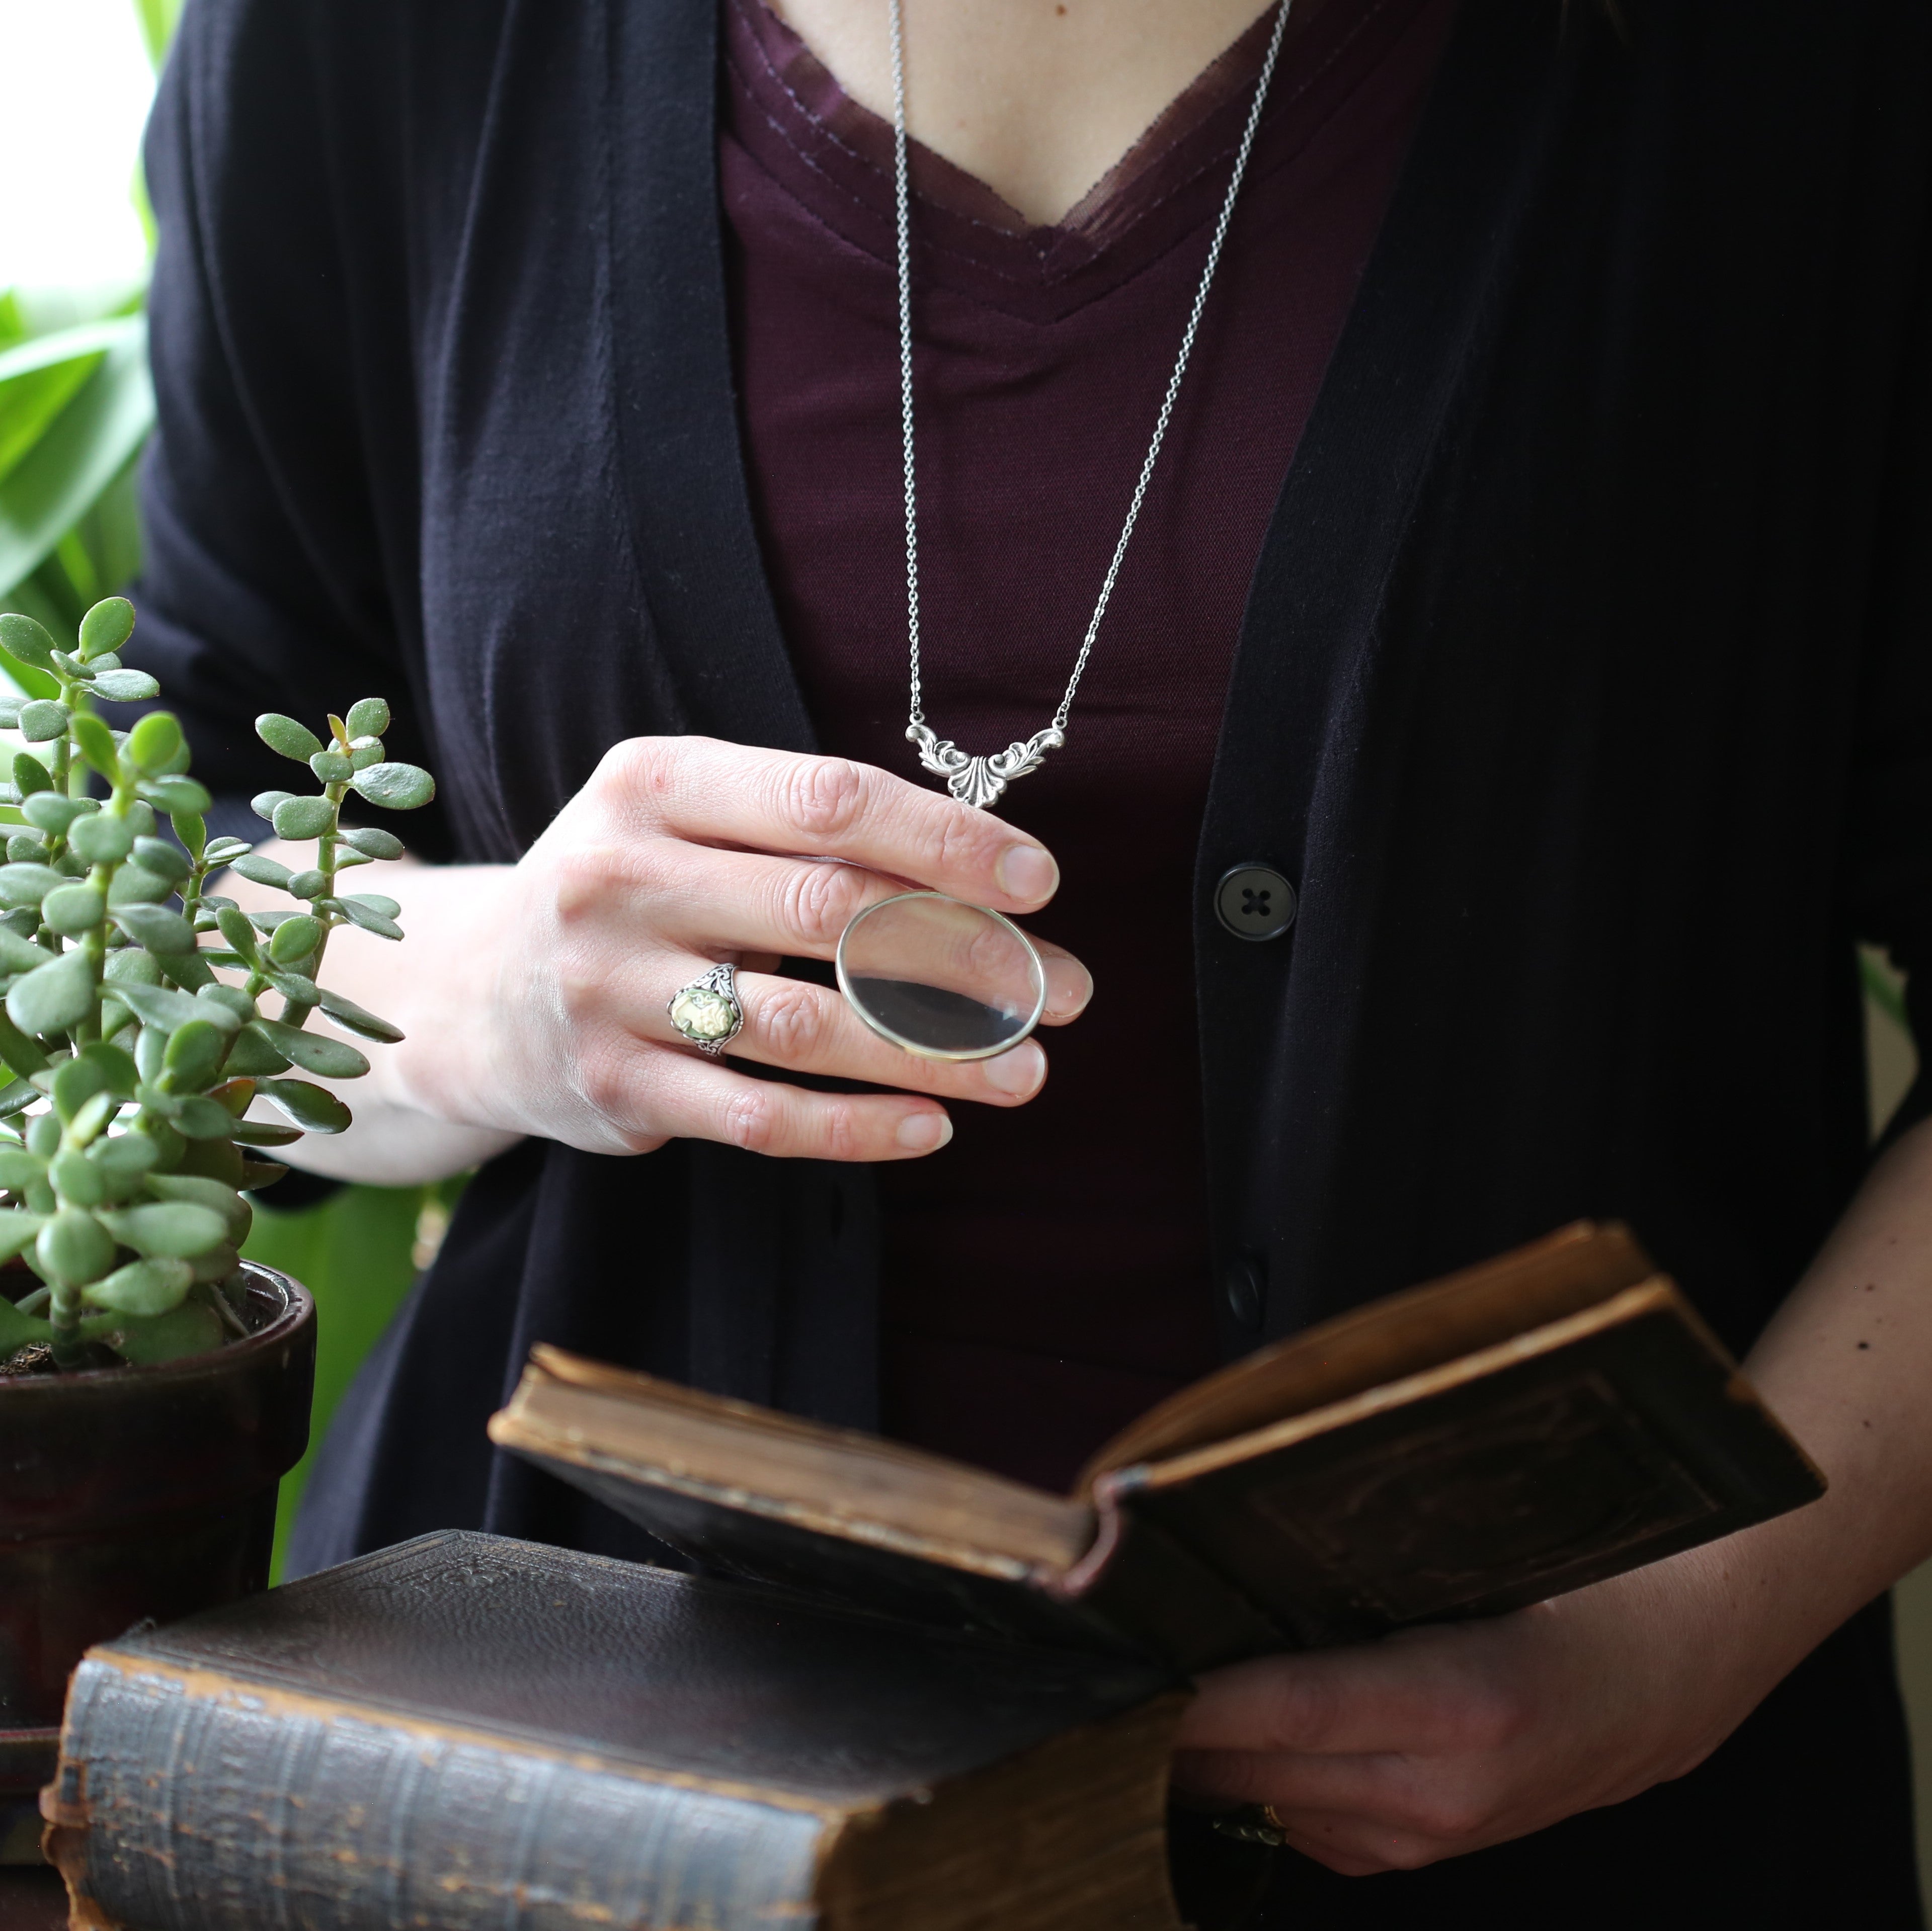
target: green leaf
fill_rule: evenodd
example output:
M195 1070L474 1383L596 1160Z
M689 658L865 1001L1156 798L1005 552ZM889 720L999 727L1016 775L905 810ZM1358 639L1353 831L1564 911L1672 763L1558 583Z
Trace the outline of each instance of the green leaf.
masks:
M175 1129L191 1140L212 1140L228 1138L233 1121L218 1102L202 1096L190 1095L173 1099L165 1110Z
M78 1056L61 1063L54 1070L50 1093L56 1110L64 1120L71 1122L84 1104L90 1099L107 1089L110 1082L107 1069L97 1060Z
M8 993L5 1003L8 1015L25 1034L51 1035L75 1024L92 1012L95 994L93 970L86 952L76 950L52 961L17 979Z
M76 1207L62 1209L41 1228L35 1241L35 1256L44 1277L68 1286L79 1286L100 1278L110 1270L114 1263L116 1240L100 1217Z
M197 942L192 925L182 915L158 906L135 904L116 908L112 916L118 927L136 943L158 954L193 953Z
M324 988L320 989L317 1002L324 1012L340 1025L371 1040L386 1044L400 1043L406 1035L392 1022L370 1013L343 995Z
M148 714L136 722L129 734L126 750L131 761L143 772L160 773L175 757L183 741L178 721L170 712L158 712Z
M248 1120L237 1123L231 1133L231 1139L238 1145L259 1147L278 1147L293 1144L303 1138L302 1130L292 1126L284 1126L262 1121Z
M328 889L328 882L324 874L319 870L312 868L292 875L287 888L292 895L299 899L310 900L325 895Z
M22 1033L3 1011L0 1009L0 1057L22 1081L47 1069L50 1063L46 1054L34 1040Z
M187 1260L225 1243L228 1235L225 1217L208 1206L177 1199L106 1212L98 1216L101 1223L116 1239L146 1257L172 1256Z
M272 1185L286 1177L290 1170L286 1165L272 1162L250 1161L243 1162L241 1188L245 1192L258 1191Z
M47 1216L16 1208L0 1211L0 1261L10 1260L34 1242L46 1222Z
M271 820L278 835L291 840L302 841L325 837L334 830L336 821L336 807L326 796L290 796L275 807Z
M111 783L118 777L119 767L118 752L113 733L104 721L91 712L81 711L73 716L69 729L73 742L88 765Z
M107 954L104 972L109 985L117 988L126 983L158 987L160 982L160 967L153 957L137 947L112 949Z
M170 820L172 829L191 861L199 863L205 854L207 842L206 824L204 817L197 812L183 811L171 814Z
M0 354L0 479L15 469L98 367L101 356L125 328L124 322L117 319L104 324L96 322L42 335Z
M84 616L79 627L78 636L82 658L88 661L118 652L130 638L135 626L136 614L134 605L126 598L116 595L95 604Z
M255 795L250 801L250 808L255 815L272 822L274 811L295 795L285 790L267 790Z
M184 990L194 993L215 982L214 976L206 956L197 949L178 953L162 952L155 955L166 978Z
M140 1183L158 1162L159 1150L146 1134L131 1132L97 1140L86 1156L99 1169L111 1192L123 1195Z
M183 882L190 875L193 868L188 857L176 844L158 838L142 838L135 840L131 848L135 861L151 873L172 882Z
M0 925L0 972L14 973L33 970L48 961L52 955L29 940L24 938L4 925Z
M90 1306L135 1316L153 1316L169 1313L184 1300L194 1281L194 1270L187 1261L176 1257L140 1261L124 1266L83 1290L82 1299Z
M89 865L118 864L130 855L135 842L132 829L124 820L106 813L97 813L81 817L73 823L68 834L70 847Z
M358 1050L347 1043L279 1021L263 1019L254 1023L270 1042L298 1068L324 1078L347 1078L362 1076L369 1071L369 1061Z
M394 941L401 940L404 935L402 929L393 919L375 911L369 904L359 898L350 898L338 901L345 916L357 927Z
M213 1210L224 1217L228 1240L237 1243L246 1237L253 1219L252 1209L238 1191L214 1178L196 1175L168 1174L152 1175L146 1183L148 1190L160 1200L192 1203Z
M11 1300L0 1295L0 1360L7 1358L29 1344L50 1341L54 1331L50 1321L22 1313Z
M176 1029L170 1036L164 1057L164 1084L172 1091L182 1093L200 1091L213 1082L228 1051L231 1033L208 1019L196 1019Z
M224 1332L218 1315L198 1301L186 1301L170 1313L146 1319L130 1317L102 1338L131 1366L155 1365L214 1351L222 1345Z
M299 972L290 970L272 970L268 975L272 987L291 1003L311 1007L320 1003L320 991L313 979Z
M224 937L241 958L252 965L260 959L260 948L256 934L248 917L233 906L224 906L218 910L218 926Z
M259 1083L259 1094L274 1103L288 1118L307 1131L328 1134L344 1131L352 1122L350 1109L334 1094L304 1081L267 1078ZM254 1139L250 1144L278 1144Z
M321 751L308 760L309 768L317 781L326 784L347 781L352 775L356 769L349 757L334 751Z
M352 772L361 771L385 761L386 755L381 739L375 737L366 737L352 740L350 748L350 761Z
M20 908L35 907L50 892L70 882L66 875L44 864L24 862L0 865L0 904Z
M202 855L211 868L217 868L232 863L234 859L250 851L252 848L245 841L223 836L209 841Z
M49 742L64 736L73 715L64 703L56 700L37 700L22 705L18 715L17 727L22 737L30 743Z
M134 670L118 669L100 672L90 680L89 687L96 697L106 701L119 703L141 701L158 697L160 687L155 679L146 673Z
M10 612L0 614L0 648L18 662L43 670L51 667L56 643L51 634L35 619L22 613Z
M245 1026L230 1048L223 1069L230 1076L256 1078L278 1074L288 1070L290 1063L254 1026Z
M160 1033L166 1033L192 1021L206 1020L212 1017L208 1004L186 993L161 986L149 986L117 979L114 985L115 994L143 1024Z
M130 905L160 904L172 895L175 885L140 863L130 861L118 868L109 889L106 903L114 910Z
M355 904L387 920L394 921L398 918L402 908L398 901L382 895L363 894L344 898L344 905Z
M401 858L406 848L400 840L387 830L374 827L362 827L341 830L338 835L340 841L370 859L386 860Z
M289 867L266 856L252 855L236 859L230 868L240 876L256 883L277 889L286 889L292 875Z
M104 1041L96 1041L82 1047L77 1057L97 1065L105 1078L105 1089L125 1099L133 1098L139 1077L132 1056L121 1047Z
M64 836L78 819L98 811L94 801L69 797L52 791L41 791L27 799L22 807L23 816L39 830L52 836Z
M89 1207L100 1206L105 1200L107 1191L104 1177L81 1151L70 1147L56 1154L48 1167L48 1177L59 1195L66 1204Z
M388 703L381 698L364 698L352 705L344 721L348 735L352 739L368 736L380 736L389 727L391 714Z
M257 736L273 751L295 762L305 763L325 748L319 738L300 722L283 714L269 713L260 715L254 722Z
M269 949L271 958L278 965L291 966L308 957L322 942L326 930L320 920L307 914L297 914L279 922L271 938Z
M41 907L44 922L52 931L75 937L89 931L104 922L106 913L106 895L99 887L86 882L64 885L49 892Z
M23 751L15 754L11 767L12 782L16 795L24 800L52 789L53 781L46 766L31 754Z
M0 1146L0 1188L20 1192L46 1174L46 1163L22 1147Z
M154 419L154 400L146 365L145 321L135 316L124 319L94 371L0 483L0 591L18 584L45 559L125 468L150 431Z
M436 794L434 781L428 772L410 763L392 762L374 764L356 773L352 782L355 791L374 805L393 810L412 810L428 804Z
M205 814L212 807L212 797L204 786L193 778L178 775L153 778L142 785L142 794L160 810L171 814L182 813Z
M16 1078L0 1090L0 1119L10 1118L32 1105L40 1096L38 1089L26 1078Z

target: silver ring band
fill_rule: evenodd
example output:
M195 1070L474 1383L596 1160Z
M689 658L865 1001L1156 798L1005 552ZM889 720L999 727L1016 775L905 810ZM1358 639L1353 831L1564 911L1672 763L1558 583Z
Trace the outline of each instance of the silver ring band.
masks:
M728 963L716 964L674 994L666 1009L673 1026L682 1039L712 1058L719 1058L744 1027L745 1014L735 986L736 967Z

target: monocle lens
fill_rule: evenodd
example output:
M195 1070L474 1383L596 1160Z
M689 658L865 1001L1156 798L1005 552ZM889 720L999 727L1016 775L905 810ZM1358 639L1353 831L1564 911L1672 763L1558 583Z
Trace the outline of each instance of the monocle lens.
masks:
M1045 973L1038 952L1021 928L996 912L929 891L905 892L878 902L853 918L842 935L835 961L839 988L857 1015L874 1032L907 1051L926 1057L961 1060L992 1057L1017 1045L1035 1029L1046 1003Z

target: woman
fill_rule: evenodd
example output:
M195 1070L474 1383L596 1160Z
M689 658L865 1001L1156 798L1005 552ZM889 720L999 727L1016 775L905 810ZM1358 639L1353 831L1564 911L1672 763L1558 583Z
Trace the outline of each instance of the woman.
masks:
M324 1452L300 1538L309 1565L452 1522L640 1554L616 1518L487 1449L482 1423L538 1338L1057 1482L1126 1416L1222 1357L1584 1214L1629 1219L1832 1477L1830 1498L1795 1517L1518 1616L1211 1678L1186 1722L1180 1777L1204 1797L1269 1803L1288 1830L1268 1910L1297 1927L1423 1921L1917 1925L1904 1755L1883 1591L1932 1547L1930 1136L1916 1092L1868 1173L1853 938L1883 942L1910 970L1932 949L1932 369L1926 273L1932 18L1918 2L1296 0L1172 424L1061 745L986 813L950 800L909 745L888 13L882 0L206 1L190 7L149 146L163 238L153 316L162 430L148 478L148 655L192 721L206 775L238 799L275 778L248 720L403 691L396 750L434 763L443 799L401 885L410 951L342 946L341 988L404 1024L330 1170L400 1180L486 1160L436 1267L365 1373ZM1118 537L1279 21L1249 0L911 0L906 22L925 708L969 752L1028 739L1053 715ZM1054 962L1050 1050L938 1069L875 1042L825 990L823 962L847 916L904 877L1030 918ZM746 1027L715 1063L672 1028L670 996L717 961L739 964Z

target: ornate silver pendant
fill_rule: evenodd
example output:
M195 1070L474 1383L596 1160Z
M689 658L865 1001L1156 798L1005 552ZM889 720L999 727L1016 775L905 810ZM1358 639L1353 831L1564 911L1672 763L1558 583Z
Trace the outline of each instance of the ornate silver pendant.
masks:
M951 796L973 807L992 809L1011 781L1037 769L1047 751L1065 743L1064 732L1051 726L1023 742L1016 741L1004 751L987 756L971 756L961 751L952 740L939 740L928 727L916 722L909 724L904 735L917 748L922 764L926 769L946 779Z

